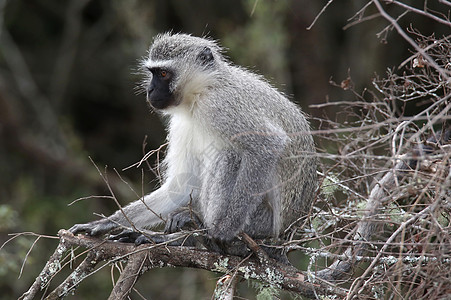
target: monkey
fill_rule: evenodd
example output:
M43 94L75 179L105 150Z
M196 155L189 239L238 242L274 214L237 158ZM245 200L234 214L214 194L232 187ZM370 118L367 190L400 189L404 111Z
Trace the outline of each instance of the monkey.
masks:
M205 229L207 239L221 246L219 251L234 253L233 248L240 233L245 233L253 239L269 239L286 238L286 229L308 215L317 186L315 146L308 122L303 112L281 92L275 88L261 76L229 61L218 42L206 37L197 37L187 34L163 33L155 37L142 66L146 73L144 83L147 101L150 107L168 121L168 148L163 163L164 174L161 186L156 190L124 207L108 217L85 224L77 224L69 229L74 234L82 232L95 236L109 233L119 228L129 228L115 238L121 241L134 242L138 244L164 239L163 235L150 237L140 234L139 230L150 229L166 220L165 233L170 235L190 226ZM245 255L240 249L237 255Z

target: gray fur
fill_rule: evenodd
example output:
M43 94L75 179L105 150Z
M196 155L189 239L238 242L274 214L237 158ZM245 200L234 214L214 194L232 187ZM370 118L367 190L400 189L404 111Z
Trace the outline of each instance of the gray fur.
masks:
M281 237L286 228L309 212L317 185L315 149L308 123L300 109L261 77L240 67L235 66L224 57L222 48L214 41L183 34L166 34L156 36L143 66L149 68L161 67L173 71L174 77L169 88L175 96L175 104L159 112L169 117L168 152L165 159L165 176L162 186L142 199L131 203L123 209L127 217L120 211L105 219L86 224L74 225L70 230L75 233L82 231L92 234L106 233L119 225L130 227L129 219L137 229L142 229L156 225L175 211L190 204L209 236L216 240L230 241L243 231L255 238Z

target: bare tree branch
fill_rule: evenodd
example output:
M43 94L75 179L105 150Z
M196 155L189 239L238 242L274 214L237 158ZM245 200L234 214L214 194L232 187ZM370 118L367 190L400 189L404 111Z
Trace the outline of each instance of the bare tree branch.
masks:
M128 263L111 294L109 299L118 299L116 297L125 297L129 292L139 276L144 272L156 267L160 268L166 266L187 267L203 269L226 274L238 275L247 279L254 279L284 290L295 292L308 297L312 297L316 294L321 295L332 294L344 296L346 292L342 289L336 288L326 283L309 283L303 273L291 266L281 264L271 259L262 262L255 258L244 259L236 256L227 256L208 251L185 247L161 245L150 246L146 245L136 246L129 244L106 241L86 236L75 236L65 230L61 230L59 234L60 238L60 244L54 254L49 260L46 266L28 291L20 299L34 299L37 294L60 269L61 258L64 252L72 247L81 247L89 249L88 256L66 280L56 289L49 294L48 299L56 296L61 297L72 291L82 280L94 272L94 268L101 260L110 263L120 260L128 259Z

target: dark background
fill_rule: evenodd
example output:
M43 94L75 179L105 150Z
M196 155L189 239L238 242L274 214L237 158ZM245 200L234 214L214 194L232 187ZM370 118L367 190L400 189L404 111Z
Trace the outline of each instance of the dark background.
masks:
M386 69L396 67L411 54L408 44L391 31L380 39L376 35L387 25L380 17L343 30L348 20L367 1L334 1L310 31L306 29L327 1L244 1L232 0L210 1L111 1L77 0L69 1L31 0L0 1L0 243L7 241L9 233L30 232L55 236L58 229L95 219L93 212L107 215L116 210L116 205L109 199L87 199L68 206L76 198L94 195L108 195L107 187L90 159L104 172L123 205L137 197L118 176L113 169L140 194L150 192L158 181L146 167L121 170L140 160L144 152L156 148L165 141L164 125L160 118L148 108L143 94L137 94L137 86L141 78L137 73L138 60L145 55L154 35L164 31L183 32L218 39L234 62L262 74L297 103L312 117L312 127L317 128L316 118L325 114L332 116L335 112L311 109L308 105L343 99L352 100L352 96L329 83L330 78L339 83L351 74L356 91L371 86L371 79L377 74L383 75ZM0 299L16 298L28 288L57 244L57 239L40 239L28 256L21 277L17 279L28 251L36 238L32 236L19 236L0 250ZM146 273L137 286L147 299L209 299L219 275L205 271L162 269ZM111 290L110 265L80 285L74 299L105 299ZM416 25L426 35L438 30L428 21L416 15ZM243 283L240 288L241 297L253 298L255 293L251 285ZM399 23L404 28L408 27L411 21L407 16ZM302 267L302 261L294 261L298 266Z

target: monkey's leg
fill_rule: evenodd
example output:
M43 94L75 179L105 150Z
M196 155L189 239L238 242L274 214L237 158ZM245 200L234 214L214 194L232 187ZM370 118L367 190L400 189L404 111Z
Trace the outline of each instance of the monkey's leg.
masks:
M208 233L217 240L230 241L236 237L242 231L248 231L250 226L254 232L264 231L259 227L265 227L265 232L268 224L276 225L281 222L274 222L270 219L263 223L254 221L255 214L265 198L269 201L269 206L280 207L280 199L272 197L266 198L271 191L277 184L276 180L277 176L277 166L278 159L286 144L286 134L282 131L278 132L274 129L259 133L245 134L237 136L233 141L236 145L219 153L214 162L209 166L207 182L202 188L204 196L202 201L208 203L201 203L202 207L205 225L208 229ZM273 227L265 236L269 237L276 231Z

